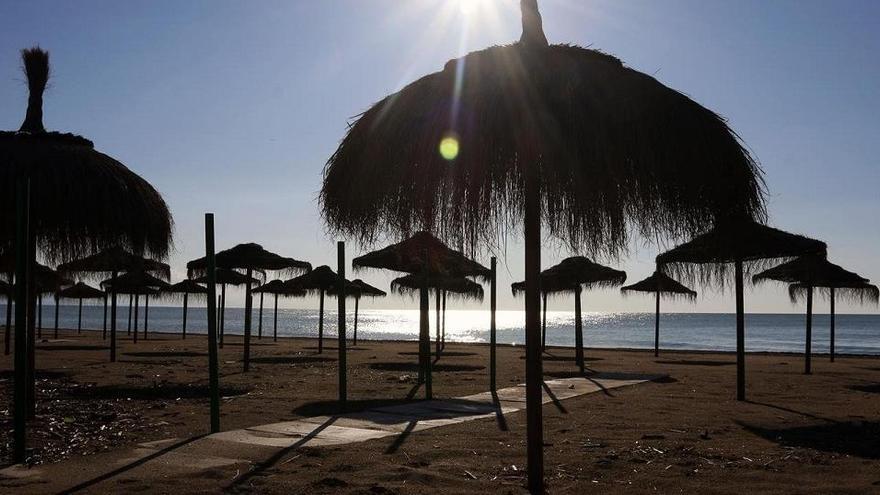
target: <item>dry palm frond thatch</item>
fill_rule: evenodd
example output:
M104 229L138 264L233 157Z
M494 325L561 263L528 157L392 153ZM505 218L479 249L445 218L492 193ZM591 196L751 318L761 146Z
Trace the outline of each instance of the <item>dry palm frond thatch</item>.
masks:
M96 288L90 286L82 282L78 282L78 283L70 287L58 291L57 294L58 298L65 299L97 299L104 298L106 293Z
M254 243L245 243L237 245L232 248L216 253L216 267L228 269L249 269L261 272L266 270L283 272L293 276L308 271L312 268L310 263L282 256L265 250L261 245ZM205 275L206 259L202 257L187 263L187 269L190 277Z
M679 282L660 272L655 271L652 275L632 285L622 287L621 291L624 295L630 292L635 292L658 293L665 297L684 297L691 300L696 300L697 292L690 289Z
M486 281L490 278L490 270L465 256L462 252L451 249L436 237L427 232L418 232L412 236L400 242L356 258L351 263L356 268L371 268L384 269L408 273L418 273L425 269L430 273L434 273L455 276L478 277Z
M444 291L450 294L461 298L479 301L483 301L484 291L480 284L463 277L456 277L450 276L429 274L427 278L427 288L436 291ZM391 290L399 294L404 295L417 296L422 286L422 275L418 274L411 274L402 277L396 278L391 282Z
M136 255L119 246L115 246L92 255L65 263L58 266L58 271L66 275L89 276L97 278L103 278L111 275L115 272L145 272L166 280L170 280L170 266L165 263Z

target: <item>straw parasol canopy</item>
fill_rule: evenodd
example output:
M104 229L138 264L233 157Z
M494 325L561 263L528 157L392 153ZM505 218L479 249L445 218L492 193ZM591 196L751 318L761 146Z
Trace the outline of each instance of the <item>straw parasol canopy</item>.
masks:
M163 262L137 255L120 246L113 246L94 254L59 265L57 270L66 275L101 277L107 277L119 272L145 272L156 276L164 280L170 280L170 266Z
M461 277L478 277L488 282L490 275L489 269L470 259L461 252L452 249L430 233L422 231L400 242L355 258L351 264L356 268L371 268L384 269L408 273L418 273L427 268L428 273L435 273Z
M105 297L105 292L81 282L79 282L69 288L62 289L57 292L59 298L68 299L97 299Z
M482 301L484 294L483 287L478 283L463 277L430 274L427 278L427 288L441 291L445 291L461 298ZM422 277L419 275L408 275L391 280L391 290L402 295L414 295L422 288Z
M540 289L544 296L544 313L546 322L546 295L556 293L570 292L574 294L575 302L575 342L576 362L582 373L585 369L585 361L583 351L583 338L581 296L582 288L601 288L619 286L625 282L627 276L624 271L614 269L610 267L596 263L584 256L576 256L564 259L559 263L541 272L539 282ZM512 283L512 290L515 295L526 290L526 282ZM546 323L543 327L542 344L546 341Z
M813 303L813 295L815 284L850 286L864 285L869 281L855 273L848 271L820 256L803 256L764 271L752 277L753 284L772 280L791 284L796 283L803 285L806 299L806 322L805 329L804 374L811 374L812 323Z
M543 492L541 381L538 316L541 231L542 224L550 234L586 254L616 254L626 250L632 230L651 238L692 236L721 216L741 215L762 220L765 216L762 177L757 165L723 118L677 91L599 51L565 44L548 44L536 0L521 0L523 34L518 43L481 50L448 62L441 71L425 76L380 101L357 118L327 164L319 198L324 219L331 230L372 245L381 235L405 236L417 230L428 230L459 245L472 246L523 229L528 287L526 297L528 449L529 489L534 493Z
M304 297L309 293L305 290L290 286L281 280L277 279L268 282L254 289L253 292L263 294L270 294L274 295L273 328L273 341L277 342L278 305L278 297Z
M652 275L634 284L622 287L621 292L625 295L630 292L642 292L655 294L655 332L654 355L659 357L659 343L660 301L661 297L676 298L681 297L686 298L692 301L696 299L697 293L669 276L656 270Z
M733 265L736 305L737 360L737 400L745 401L745 332L743 275L764 269L768 264L802 256L826 257L827 247L824 242L770 227L751 220L740 219L719 221L713 229L656 257L658 270L686 279L706 283L714 282L723 287L728 283L730 265Z
M323 332L324 310L324 297L327 292L337 284L338 276L328 265L322 265L304 274L285 282L285 286L292 290L303 290L310 294L319 294L318 353L323 353Z
M161 291L165 290L171 285L166 282L148 273L140 271L128 272L113 279L108 279L101 282L101 286L113 292L121 294L143 294L154 295Z
M310 263L282 256L265 250L261 245L254 243L243 243L229 249L216 253L216 264L217 268L252 270L262 272L266 270L273 271L280 271L290 275L296 275L308 271L312 268ZM206 268L206 258L202 257L191 261L187 263L187 269L191 278L195 275L204 275Z
M359 314L359 301L361 297L386 297L386 292L367 283L360 279L356 279L347 283L345 287L345 293L346 297L355 299L355 308L353 332L353 345L357 345L358 339L357 334ZM328 291L331 295L338 297L337 287L335 286Z
M202 299L206 299L209 292L207 288L190 279L186 279L182 281L171 285L162 290L162 296L182 299L183 303L182 328L182 339L186 338L188 306L190 296Z
M8 243L13 239L15 222L15 188L18 179L30 178L31 190L30 216L37 246L45 258L51 261L69 260L115 246L161 258L168 254L172 233L172 219L164 199L149 183L115 159L95 150L92 141L76 135L45 131L42 121L42 96L50 75L48 52L36 47L21 52L30 95L25 119L19 131L0 131L0 180L3 202L0 208L0 239Z
M250 277L235 270L219 268L216 271L216 276L215 280L218 284L238 286L243 285L249 282L252 284L259 284L260 280L254 277ZM208 280L207 274L190 280L198 284L206 284Z
M870 303L877 304L880 300L880 289L875 285L869 283L866 280L861 282L849 282L827 281L818 282L822 285L813 285L813 289L822 294L826 294L830 298L842 296L843 299L861 303ZM794 303L805 298L809 286L800 282L794 284L790 284L788 290L790 298Z

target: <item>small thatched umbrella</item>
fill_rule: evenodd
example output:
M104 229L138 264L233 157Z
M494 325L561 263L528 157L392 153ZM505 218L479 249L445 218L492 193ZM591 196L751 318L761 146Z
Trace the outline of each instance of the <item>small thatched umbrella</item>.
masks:
M322 265L304 274L285 282L285 286L290 290L303 290L313 294L318 292L319 296L318 348L318 353L323 353L323 331L324 309L324 300L325 294L337 284L337 275L328 265Z
M56 301L62 299L74 299L78 300L78 319L77 332L80 333L82 326L82 303L83 299L101 299L105 300L105 293L82 282L79 282L72 286L58 291Z
M39 263L34 263L32 266L33 272L32 276L37 298L37 337L42 339L42 299L45 294L54 294L64 287L69 286L74 284L73 280L66 278L59 272ZM56 299L55 314L55 338L57 338L58 330L58 307Z
M465 256L462 252L451 249L436 237L428 232L421 231L400 242L356 258L351 262L355 268L374 268L430 276L477 277L491 283L491 270ZM426 396L430 398L432 392L431 375L429 320L428 287L424 284L425 294L420 296L420 335L419 339L420 365L420 381L425 380Z
M877 286L866 282L847 282L839 280L826 280L814 284L811 288L818 290L820 294L827 294L830 304L830 361L834 363L835 355L835 302L838 295L849 300L862 303L872 303L876 305L880 300L880 290ZM803 284L790 284L789 289L789 295L792 301L795 302L805 297L808 293L809 287Z
M526 265L526 380L529 490L543 493L542 376L539 317L539 283L542 222L552 234L581 252L615 254L625 249L634 230L648 237L693 235L720 215L741 213L751 218L764 217L761 171L721 117L651 77L624 66L617 58L592 50L566 44L550 45L544 34L536 0L521 0L523 34L518 43L488 48L448 62L442 70L419 79L361 114L327 163L320 198L324 219L333 230L371 244L384 235L404 236L420 228L471 246L523 226Z
M163 290L163 295L175 297L182 297L183 303L182 330L182 339L186 339L187 317L189 297L192 293L193 297L204 298L208 293L208 289L192 280L188 279L171 285Z
M163 290L167 289L170 285L166 282L144 271L136 271L126 273L113 279L109 279L101 282L101 286L112 293L135 295L134 310L134 318L133 341L137 344L138 306L138 302L139 296L144 295L144 331L143 335L144 339L148 339L149 305L150 296L159 296Z
M216 267L221 268L245 270L246 276L251 279L254 271L261 272L267 271L281 272L293 275L309 271L311 267L310 263L290 258L284 257L266 250L260 245L255 243L245 243L237 245L232 248L216 253ZM244 349L243 358L244 372L249 371L252 306L251 291L252 286L251 282L245 282ZM203 257L186 263L190 277L194 274L204 275L207 267L205 258Z
M652 275L634 284L622 287L621 292L626 295L629 292L643 292L655 294L655 335L654 356L659 356L660 301L661 297L671 297L669 298L683 297L692 300L696 299L697 293L670 277L656 270Z
M792 284L800 284L805 287L806 305L806 312L804 370L804 374L811 374L812 320L813 290L818 284L825 285L856 286L865 284L869 281L855 273L850 272L820 256L803 256L756 274L752 278L753 284L772 280Z
M428 289L434 289L437 315L435 333L435 355L439 356L441 351L440 318L441 300L443 292L451 293L464 299L483 300L484 294L483 287L478 283L464 277L460 277L428 273L426 285ZM412 274L391 280L391 290L396 293L414 295L423 287L423 275Z
M366 283L360 279L355 279L346 285L345 292L346 297L350 297L355 299L355 308L353 332L353 345L357 346L358 339L357 336L359 305L359 301L361 297L386 297L386 292ZM335 286L328 291L331 295L337 296L337 292Z
M626 279L626 273L594 262L583 256L568 257L556 265L541 272L540 285L541 292L545 294L572 292L575 297L575 348L577 364L581 372L585 372L585 360L583 350L583 333L581 296L582 288L598 288L618 286L624 283ZM524 292L526 285L524 281L512 284L513 293ZM544 306L546 312L546 299Z
M120 246L115 246L92 255L59 265L57 270L63 274L73 276L89 276L100 279L109 275L111 284L113 279L118 277L119 272L145 272L153 275L163 280L168 280L170 276L170 266L162 262L137 255ZM116 316L117 292L109 290L111 304L110 317L110 348L111 362L116 361Z
M278 300L279 296L290 297L304 297L309 293L305 290L293 288L287 285L281 280L275 279L253 289L254 293L266 294L266 293L274 295L273 333L273 341L277 342L277 328Z
M225 330L226 289L226 285L237 286L245 285L249 283L252 285L259 284L260 280L256 278L248 276L232 269L220 268L215 269L215 283L221 285L221 293L219 297L218 311L219 341L219 347L223 349ZM208 284L208 279L207 274L191 280L197 283L202 284Z
M656 261L659 270L673 274L676 278L707 283L714 281L723 287L727 281L731 265L733 265L736 297L737 369L737 400L745 400L745 347L743 285L744 273L752 273L765 268L768 263L808 255L824 257L826 253L826 244L820 241L782 231L759 223L745 220L724 221L708 232L657 256Z

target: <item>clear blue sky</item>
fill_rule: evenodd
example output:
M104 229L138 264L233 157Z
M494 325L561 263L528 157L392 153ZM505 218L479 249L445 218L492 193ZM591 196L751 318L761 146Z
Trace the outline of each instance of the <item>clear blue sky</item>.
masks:
M47 128L79 133L93 140L97 148L121 160L157 187L171 207L176 223L175 277L183 276L183 264L203 251L202 213L213 210L217 216L218 248L249 240L316 265L335 263L334 240L326 236L315 203L324 163L334 150L350 118L418 76L441 69L447 60L472 49L517 40L520 31L517 0L152 1L148 2L89 1L3 2L0 6L0 129L19 128L27 98L17 50L37 44L51 51L53 75L44 103ZM880 278L880 157L880 138L880 1L743 0L732 2L697 0L540 0L546 31L551 42L569 42L605 50L727 117L766 169L772 225L827 240L831 259L876 281ZM647 297L620 298L617 289L586 294L586 310L637 311L653 309ZM768 285L747 296L747 310L767 312L802 311L788 302L783 285ZM635 281L650 273L656 248L638 244L629 257L616 262ZM668 308L689 311L732 311L732 296L707 291L695 306L677 303ZM501 259L502 287L522 275L522 250L513 238ZM569 253L550 247L544 254L546 267ZM385 286L390 277L373 271L359 276ZM401 307L413 304L407 299L390 298L374 306ZM506 290L500 290L502 307L520 308ZM878 309L843 306L844 311L876 313ZM458 2L492 3L470 9ZM299 307L312 307L314 300L290 303ZM569 308L571 300L561 299L554 307Z

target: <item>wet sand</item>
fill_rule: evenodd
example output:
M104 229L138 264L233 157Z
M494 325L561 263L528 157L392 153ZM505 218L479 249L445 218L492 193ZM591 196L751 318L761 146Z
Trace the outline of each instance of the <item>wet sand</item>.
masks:
M735 402L735 357L725 353L663 352L657 359L648 351L586 349L589 371L659 373L669 376L657 381L545 405L545 460L549 493L735 493L880 493L880 357L814 357L812 376L803 375L802 356L783 354L750 354L747 358L747 402ZM155 334L135 344L121 334L117 364L107 363L109 354L98 333L65 331L58 342L45 341L38 344L38 412L30 433L38 477L0 480L0 491L14 489L18 493L55 493L83 483L84 492L140 491L144 492L379 493L523 493L525 413L521 412L362 443L291 451L267 464L213 468L198 476L157 476L145 481L124 468L103 480L95 475L117 467L121 455L138 443L171 438L185 439L204 434L208 428L207 361L204 337ZM315 339L253 339L251 372L241 372L241 337L231 336L221 351L222 429L227 430L337 412L336 339L326 339L324 354L317 354ZM358 410L423 398L423 390L416 386L416 342L361 342L349 352L349 408ZM488 346L450 343L435 366L434 394L442 399L488 390ZM499 388L524 382L523 347L503 346L499 350ZM573 349L553 348L544 357L547 378L576 376ZM6 405L11 399L11 355L0 359L0 392ZM3 463L8 463L12 411L3 410Z

